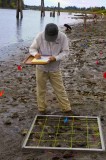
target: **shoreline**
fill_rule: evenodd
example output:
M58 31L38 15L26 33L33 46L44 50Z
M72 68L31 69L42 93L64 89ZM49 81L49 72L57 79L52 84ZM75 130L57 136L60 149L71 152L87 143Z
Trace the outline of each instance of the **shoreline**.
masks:
M74 15L68 15L68 13L62 13L60 17L56 16L55 18L51 17L49 12L47 12L47 16L43 19L40 18L40 11L30 11L32 10L25 11L25 15L22 21L21 20L17 21L17 19L15 17L15 10L7 10L2 13L2 11L0 12L2 15L1 20L1 22L3 18L4 19L6 20L2 23L0 28L2 32L1 33L0 44L0 48L7 45L11 45L11 43L23 42L24 41L31 40L36 36L38 32L42 31L47 23L52 22L57 24L61 26L62 25L64 25L64 23L68 23L69 21L73 24L83 20L71 20L71 17ZM8 28L6 27L5 22L6 21L8 21L8 17L9 19L10 24L8 24ZM35 18L36 20L36 15L37 15L37 22L33 23L33 18ZM8 16L6 18L3 16L7 14L7 15L10 15L13 17L9 18ZM27 18L27 17L30 13L30 18ZM3 33L2 28L4 28L4 32ZM8 32L9 29L12 32ZM63 23L63 19L64 17L64 21ZM33 28L32 26L31 24L33 24ZM4 33L7 32L7 34ZM35 24L37 23L38 25ZM29 27L24 27L27 26ZM12 22L12 26L11 24Z
M106 153L94 152L66 151L54 150L56 151L42 150L38 150L28 151L24 152L21 147L24 137L29 129L32 122L36 114L38 113L37 108L36 92L36 88L35 65L22 65L22 71L17 71L17 65L20 65L27 55L29 47L23 44L22 49L20 45L18 48L13 47L14 49L9 48L11 53L14 54L14 52L17 48L16 54L9 57L8 61L1 61L0 66L0 91L4 89L4 95L0 99L0 127L1 131L0 138L0 158L3 160L53 160L53 157L57 157L59 159L66 159L63 157L68 156L67 160L71 158L77 160L81 159L92 160L104 160L106 157ZM103 76L104 71L105 73L106 71L106 20L102 21L98 21L97 24L87 23L87 30L85 33L83 28L83 24L79 25L73 27L72 32L66 33L68 37L69 41L69 45L70 53L67 61L63 61L61 64L61 68L63 76L63 80L73 111L81 116L98 116L102 118L102 122L103 132L105 144L106 144L106 86L106 80ZM47 86L48 90L46 97L48 106L47 110L50 110L50 113L56 112L60 112L60 108L53 90L49 82ZM74 152L74 156L72 158L71 156L73 152ZM4 52L8 52L8 46L6 51ZM95 63L98 59L98 64Z
M0 55L0 61L9 61L7 60L11 59L12 56L17 56L17 54L22 54L22 52L24 49L26 54L28 52L27 49L32 42L33 41L29 40L27 41L20 42L16 43L13 43L9 45L4 46L1 48L0 49L0 53L1 51L2 55Z

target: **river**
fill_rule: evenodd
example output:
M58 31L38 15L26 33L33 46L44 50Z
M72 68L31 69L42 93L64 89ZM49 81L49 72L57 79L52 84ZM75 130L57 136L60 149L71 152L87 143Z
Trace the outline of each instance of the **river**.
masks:
M57 12L55 18L54 17L50 17L50 12L48 11L45 12L46 16L43 18L40 17L40 11L28 10L24 10L23 13L24 16L22 20L18 20L17 22L16 15L16 10L6 9L0 9L0 48L7 46L11 44L25 41L30 40L31 40L35 37L38 32L42 31L47 23L51 23L52 22L60 26L64 25L64 23L69 23L73 25L74 24L81 22L83 20L78 20L72 19L70 18L74 16L74 13L70 15L68 13L62 12L60 16L57 16Z

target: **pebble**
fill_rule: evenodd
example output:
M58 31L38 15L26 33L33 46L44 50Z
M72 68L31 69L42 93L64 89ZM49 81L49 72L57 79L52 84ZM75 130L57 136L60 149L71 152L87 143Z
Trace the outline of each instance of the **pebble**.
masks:
M14 114L10 117L12 118L15 119L13 118L18 118L19 116L17 112L13 113Z
M100 101L104 101L104 98L100 98Z
M100 116L102 117L100 118L102 122L105 120L104 116Z
M70 158L75 156L71 153L65 153L63 156L63 158Z
M6 125L11 125L12 123L10 119L8 119L3 123Z
M24 129L25 130L21 130L21 135L24 136L28 133L28 130Z
M57 143L56 146L57 147L61 147L61 144Z
M53 160L60 160L60 157L56 156L51 159Z

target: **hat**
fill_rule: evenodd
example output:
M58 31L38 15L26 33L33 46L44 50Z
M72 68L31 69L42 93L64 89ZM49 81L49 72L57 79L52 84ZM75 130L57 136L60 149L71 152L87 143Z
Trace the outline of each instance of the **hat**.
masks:
M57 39L58 35L58 29L57 25L53 23L50 23L46 25L45 30L45 37L46 41L53 42Z

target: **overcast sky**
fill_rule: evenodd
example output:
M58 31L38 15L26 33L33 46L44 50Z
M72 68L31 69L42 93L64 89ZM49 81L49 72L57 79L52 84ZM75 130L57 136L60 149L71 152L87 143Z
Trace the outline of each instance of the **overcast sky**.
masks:
M85 7L92 7L99 6L97 7L105 6L106 8L106 0L44 0L45 4L45 6L57 6L58 2L60 2L61 6L61 7L70 6ZM41 0L24 0L24 3L28 5L40 5L41 4Z

